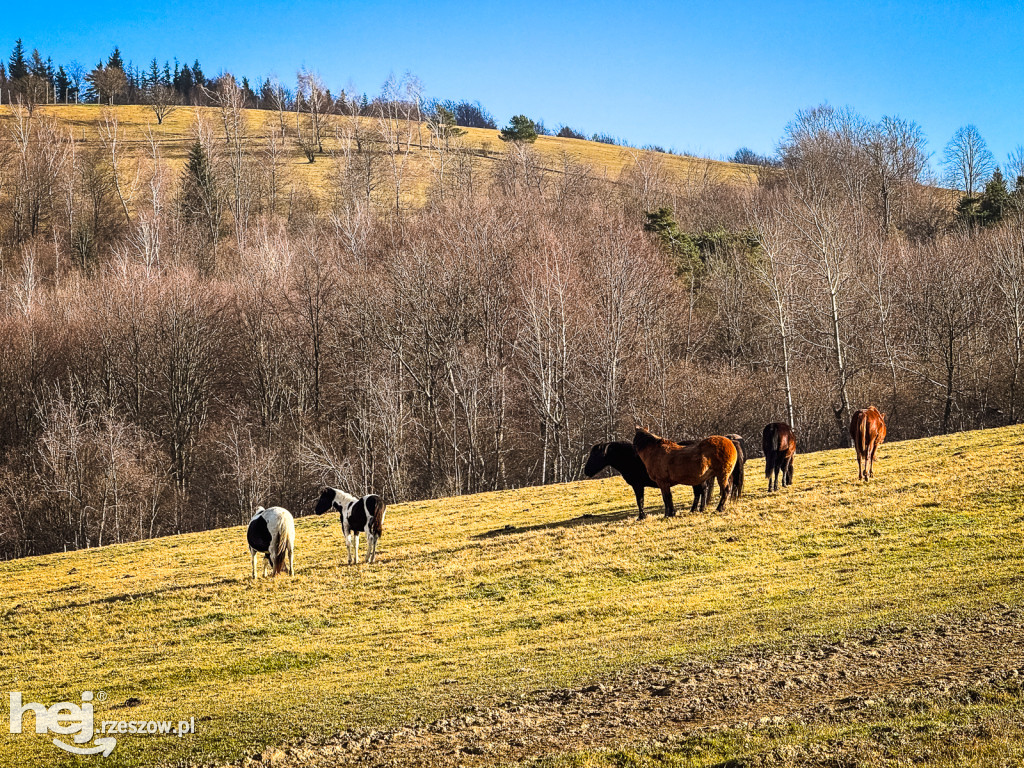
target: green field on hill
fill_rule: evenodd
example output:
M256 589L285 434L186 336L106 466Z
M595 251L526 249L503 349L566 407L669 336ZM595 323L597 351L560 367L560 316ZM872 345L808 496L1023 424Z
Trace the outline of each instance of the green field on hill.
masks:
M747 646L789 643L800 637L836 638L887 622L913 623L936 613L1024 603L1022 426L883 445L872 484L858 484L853 449L797 455L794 487L766 494L761 459L747 462L747 494L723 514L687 515L689 488L675 489L685 513L673 520L660 517L660 500L649 497L650 520L637 524L632 492L619 477L390 506L376 566L347 567L341 530L336 515L296 519L295 576L252 581L243 527L0 563L4 599L0 641L0 683L33 702L79 701L82 690L97 691L96 720L183 720L195 717L197 733L183 737L124 735L103 766L142 766L243 758L270 746L323 739L352 726L387 728L421 717L442 718L468 704L488 706L539 688L576 685L640 665L719 657ZM7 733L0 740L0 765L97 765L95 758L71 758L51 745L52 736Z

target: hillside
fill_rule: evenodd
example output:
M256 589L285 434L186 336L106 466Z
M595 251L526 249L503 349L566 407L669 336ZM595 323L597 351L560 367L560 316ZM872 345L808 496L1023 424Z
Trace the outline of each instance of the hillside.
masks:
M129 159L148 155L150 130L160 149L161 158L173 168L183 167L194 133L194 124L199 116L209 121L218 140L224 137L219 109L203 107L178 107L159 125L150 107L141 106L120 106L110 109L97 105L44 105L36 108L36 114L52 116L71 128L80 146L99 146L99 127L106 111L116 115L122 137L121 146ZM551 172L560 173L566 158L587 165L596 176L615 182L637 156L652 157L661 162L666 175L677 180L711 177L743 184L750 183L757 173L754 167L628 148L583 140L543 136L534 145L543 164ZM295 114L287 113L283 118L288 137L285 153L287 173L319 194L329 194L336 169L328 153L338 149L339 142L330 128L323 146L327 155L319 155L314 163L309 163L295 141ZM459 141L473 154L474 167L487 170L507 151L496 130L469 128ZM431 162L427 149L428 131L424 124L417 129L422 141L413 140L408 169L408 194L413 201L422 201L430 178ZM244 110L248 137L254 144L261 144L269 126L281 126L278 112L262 110ZM374 118L354 118L369 130L377 124ZM11 107L0 105L0 122L10 119ZM340 127L353 118L337 117L332 125Z
M1005 645L1024 632L1021 540L1024 426L884 445L870 486L857 483L852 449L797 455L795 487L770 497L764 491L762 460L748 462L748 494L726 513L664 519L652 498L653 519L636 524L632 492L617 478L391 506L376 566L343 567L344 545L335 515L297 519L296 577L251 582L242 527L0 564L6 600L0 639L3 686L33 702L77 701L82 690L97 690L96 720L196 719L196 734L182 737L124 735L104 767L235 760L289 743L294 755L274 758L289 765L334 764L367 752L364 762L380 765L420 748L419 764L445 764L482 733L481 724L513 719L520 731L461 754L471 762L548 757L550 765L622 765L643 764L706 765L728 757L819 745L844 733L858 749L902 728L940 753L948 730L984 719L991 735L979 748L958 747L959 764L989 764L988 757L1022 755L1020 687L991 687L1007 665L1024 670L1019 645ZM621 691L621 707L635 698L636 714L619 714L598 732L570 728L543 702L582 701L580 691ZM918 703L887 706L877 675L898 646L908 662L890 674L900 687L937 678L940 655L977 690L965 707L947 697L957 687L920 687L890 699ZM32 732L0 740L0 764L81 765ZM689 692L709 681L756 679L772 694L740 708L716 689L701 697ZM778 697L799 693L839 709L856 692L848 719L817 721ZM802 678L800 664L827 657L856 671ZM954 630L994 611L1000 622L980 628L976 648ZM670 714L648 730L640 720L662 710ZM769 671L802 682L775 686ZM931 638L922 656L913 637ZM664 689L647 686L654 678L671 680ZM722 732L740 719L755 725ZM818 692L811 680L833 679Z

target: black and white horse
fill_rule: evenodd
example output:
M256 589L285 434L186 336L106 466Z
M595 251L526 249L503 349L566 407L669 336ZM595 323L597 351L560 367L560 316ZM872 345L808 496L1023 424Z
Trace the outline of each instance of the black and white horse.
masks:
M315 506L315 513L321 515L333 508L338 510L345 538L349 564L358 564L359 537L361 533L365 533L367 542L367 563L375 562L377 542L382 534L386 506L381 496L370 494L359 498L335 488L324 488Z
M257 579L257 559L260 553L265 555L263 574L265 577L268 563L274 577L283 570L287 559L287 568L289 576L294 576L293 554L295 533L293 516L284 508L275 506L267 509L260 507L250 521L247 531L247 540L252 561L252 578Z

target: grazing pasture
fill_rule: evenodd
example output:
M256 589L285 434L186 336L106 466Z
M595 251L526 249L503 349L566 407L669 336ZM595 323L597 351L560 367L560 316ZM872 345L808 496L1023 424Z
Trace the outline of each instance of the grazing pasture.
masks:
M26 701L77 701L82 690L102 691L95 719L186 719L195 716L196 734L180 737L123 735L104 767L241 760L270 746L313 745L354 727L380 731L420 718L446 718L544 688L576 685L654 665L683 665L762 648L786 649L803 642L834 641L881 626L917 626L936 614L1024 604L1023 426L884 445L878 451L886 469L871 485L855 481L852 449L802 454L796 483L783 495L752 488L722 514L707 513L635 522L635 495L620 477L389 506L387 536L381 539L376 566L344 567L342 532L335 515L296 517L296 577L252 581L244 526L0 564L4 598L0 628L0 676L4 690L23 692ZM72 759L35 734L10 735L0 728L0 765L94 765L97 758ZM639 765L614 758L561 756L549 745L551 765ZM1011 722L1016 702L994 703L995 717ZM733 755L744 745L714 742L717 751ZM764 469L759 458L746 467L756 474ZM701 754L685 741L682 754Z
M150 135L158 148L161 158L177 171L185 166L197 118L207 121L218 140L223 140L223 122L218 107L178 107L159 125L150 107L149 106L39 105L35 114L51 116L72 130L80 148L101 148L100 131L106 115L116 115L124 161L147 163L152 151ZM756 182L756 167L650 151L584 140L541 135L534 146L545 169L557 174L564 170L566 162L584 163L596 174L616 182L637 158L650 158L664 165L664 174L678 181L690 179L713 179L745 186ZM303 155L295 141L296 117L293 112L282 116L276 111L243 109L244 140L250 149L263 148L268 130L280 129L282 120L287 133L282 158L282 171L293 182L301 183L319 197L329 197L335 190L337 170L329 154L319 155L312 165ZM432 170L429 130L424 122L413 131L405 186L409 203L424 204ZM465 128L465 133L456 144L469 151L476 171L487 171L507 152L507 145L498 138L498 129ZM332 116L324 148L326 153L339 151L341 145L332 130L336 125L343 133L358 126L370 132L379 124L377 118ZM11 106L0 104L0 129L6 128L12 118ZM405 127L398 130L405 136Z

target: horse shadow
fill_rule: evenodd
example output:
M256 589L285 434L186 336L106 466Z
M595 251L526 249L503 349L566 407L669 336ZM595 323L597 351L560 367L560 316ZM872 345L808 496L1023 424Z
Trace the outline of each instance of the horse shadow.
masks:
M618 509L598 514L586 513L566 520L522 526L517 526L510 524L472 536L472 541L486 540L508 535L527 533L537 531L562 529L606 523L620 522L636 516L636 506L625 505Z
M135 592L124 592L88 600L58 604L44 607L40 610L50 612L114 604L142 599L153 598L185 591L201 589L239 582L239 578L225 577L208 582L192 584L171 585L145 591ZM69 588L64 588L55 592L67 592Z

